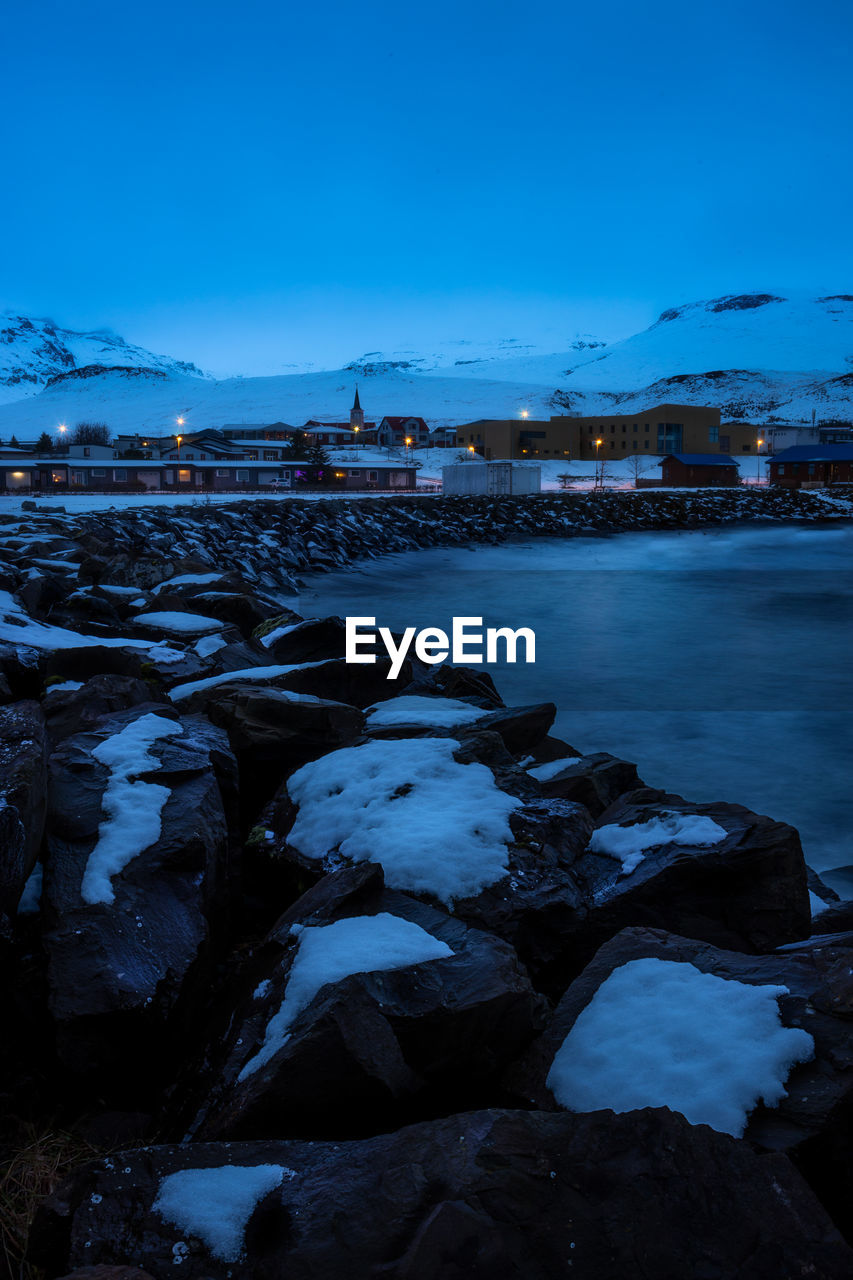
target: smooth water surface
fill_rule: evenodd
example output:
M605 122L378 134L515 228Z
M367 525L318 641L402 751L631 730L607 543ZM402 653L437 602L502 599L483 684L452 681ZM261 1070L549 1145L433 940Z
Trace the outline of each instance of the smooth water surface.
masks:
M603 750L637 761L643 780L698 801L723 800L740 803L798 826L809 862L819 870L852 864L850 774L853 761L853 526L767 526L692 532L623 534L610 538L552 539L473 549L443 548L391 555L332 574L311 576L295 605L304 615L369 615L398 632L407 626L449 628L452 616L482 616L485 626L532 627L538 640L535 665L501 663L488 668L508 704L554 700L559 711L553 732L584 752Z

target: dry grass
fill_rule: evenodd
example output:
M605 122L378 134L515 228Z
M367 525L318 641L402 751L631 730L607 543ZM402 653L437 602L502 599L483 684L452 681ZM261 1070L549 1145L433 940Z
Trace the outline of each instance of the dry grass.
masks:
M41 1280L42 1273L26 1262L27 1240L37 1206L55 1189L72 1169L103 1154L78 1134L57 1129L42 1130L33 1125L22 1127L19 1142L0 1173L0 1261L4 1275L14 1280Z

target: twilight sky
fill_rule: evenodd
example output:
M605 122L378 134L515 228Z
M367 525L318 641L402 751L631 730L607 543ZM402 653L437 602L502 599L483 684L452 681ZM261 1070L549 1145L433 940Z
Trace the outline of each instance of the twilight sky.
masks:
M132 7L105 0L42 0L5 9L0 59L5 188L0 205L0 307L51 318L71 328L111 326L133 342L194 361L221 375L336 366L364 352L400 350L458 338L531 340L561 351L578 331L613 339L643 328L666 306L728 292L789 287L851 293L851 111L848 80L853 10L848 0L654 0L596 5L587 0L432 0L428 3L263 0L154 0Z

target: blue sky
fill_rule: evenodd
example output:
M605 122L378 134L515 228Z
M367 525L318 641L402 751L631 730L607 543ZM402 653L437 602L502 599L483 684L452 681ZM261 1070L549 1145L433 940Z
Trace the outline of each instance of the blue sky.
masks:
M356 355L462 337L515 337L565 346L578 330L616 339L648 324L667 305L728 292L789 287L851 292L849 55L853 10L846 0L578 4L566 0L341 3L148 3L144 6L48 0L5 13L2 64L5 196L0 203L0 306L48 316L70 327L112 326L133 341L196 361L220 374L282 372L293 366L333 367Z

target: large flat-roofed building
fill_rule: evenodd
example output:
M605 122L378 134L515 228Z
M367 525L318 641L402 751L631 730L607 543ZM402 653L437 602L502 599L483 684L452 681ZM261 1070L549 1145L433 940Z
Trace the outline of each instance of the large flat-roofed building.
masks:
M555 416L548 419L481 419L457 428L458 444L467 449L473 448L485 458L516 458L544 460L614 458L645 454L658 456L680 453L739 453L756 451L757 428L747 423L721 424L720 408L664 403L630 414L616 414L581 417Z

